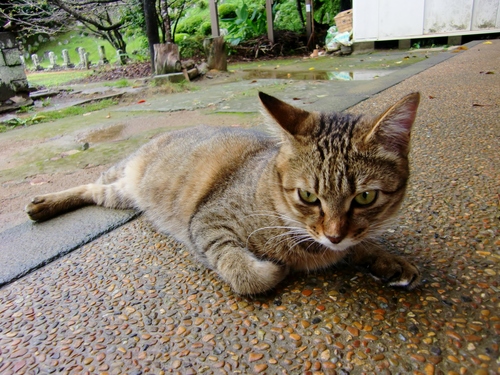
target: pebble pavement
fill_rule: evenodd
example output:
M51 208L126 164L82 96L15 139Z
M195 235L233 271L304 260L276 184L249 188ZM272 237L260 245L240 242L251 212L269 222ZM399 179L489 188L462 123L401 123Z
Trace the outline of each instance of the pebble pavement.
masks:
M34 272L0 289L0 374L392 374L500 374L500 233L499 228L500 62L500 39L488 44L481 43L355 106L351 112L378 112L397 99L412 91L421 91L422 102L413 136L411 184L400 218L382 239L391 251L404 254L421 267L424 278L423 285L412 292L384 286L364 273L340 267L308 275L292 274L273 292L252 298L238 297L211 272L196 264L182 246L163 234L155 233L143 218L137 219Z

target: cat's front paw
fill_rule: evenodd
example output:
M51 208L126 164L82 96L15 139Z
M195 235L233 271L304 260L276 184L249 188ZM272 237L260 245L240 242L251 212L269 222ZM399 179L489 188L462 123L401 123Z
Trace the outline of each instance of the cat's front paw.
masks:
M418 286L421 280L421 275L418 268L404 259L400 257L389 254L385 254L387 256L379 257L370 265L368 267L369 272L375 277L387 283L391 286L404 287L411 290Z
M272 289L285 278L289 271L288 266L279 265L272 262L263 260L252 259L244 264L240 264L238 267L234 267L230 270L224 267L218 271L224 279L229 283L234 291L241 295L253 295L262 293Z

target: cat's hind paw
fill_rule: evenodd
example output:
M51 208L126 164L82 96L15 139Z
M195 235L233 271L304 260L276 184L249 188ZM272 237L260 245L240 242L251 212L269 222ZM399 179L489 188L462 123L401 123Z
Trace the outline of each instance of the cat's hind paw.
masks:
M50 216L48 213L48 206L46 203L44 196L37 196L32 199L31 202L26 205L25 211L31 220L36 221L42 221L46 219Z

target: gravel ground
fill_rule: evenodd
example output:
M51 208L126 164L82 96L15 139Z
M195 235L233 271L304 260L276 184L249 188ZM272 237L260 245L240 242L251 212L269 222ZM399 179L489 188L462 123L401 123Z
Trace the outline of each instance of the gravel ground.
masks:
M457 53L455 57L403 82L356 106L352 112L378 111L410 91L422 92L422 103L413 137L411 184L400 220L382 239L393 252L404 254L420 266L424 275L423 286L412 292L386 287L364 274L352 269L337 268L309 275L290 275L275 292L253 298L238 297L211 272L194 263L183 247L166 236L154 232L141 217L0 290L0 373L5 374L170 374L253 374L477 374L500 374L499 196L500 82L500 40Z

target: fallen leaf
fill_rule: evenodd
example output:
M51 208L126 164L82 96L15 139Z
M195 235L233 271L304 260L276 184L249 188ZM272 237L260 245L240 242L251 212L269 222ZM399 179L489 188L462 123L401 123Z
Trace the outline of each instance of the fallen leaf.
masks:
M482 107L491 106L493 105L487 104L473 103L473 105L471 106L476 107Z
M429 95L429 99L434 99L435 97L431 95Z
M322 98L328 96L325 94L321 95L315 95L319 98Z
M404 61L398 61L396 62L394 63L396 64L400 64Z
M468 50L468 47L464 45L463 45L461 46L460 46L454 49L452 52L455 53L466 50Z
M315 69L316 68L312 67L308 69L310 70L310 71Z
M146 100L142 99L138 101L137 104L141 104L146 102Z
M481 44L489 45L493 43L490 41L486 41Z
M256 83L257 81L258 80L253 80L249 83Z
M299 98L295 97L291 100L302 100Z
M108 112L108 115L106 117L107 119L111 118L111 116Z
M494 71L481 71L480 74L495 74Z

